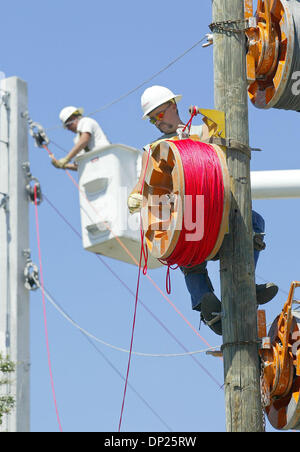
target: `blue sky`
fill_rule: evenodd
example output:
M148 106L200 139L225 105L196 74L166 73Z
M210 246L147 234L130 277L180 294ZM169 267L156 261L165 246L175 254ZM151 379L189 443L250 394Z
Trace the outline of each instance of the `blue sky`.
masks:
M212 19L211 2L169 0L146 2L56 0L44 2L42 10L38 1L30 0L24 2L13 0L2 5L0 70L8 76L18 76L28 83L30 117L45 127L51 139L67 150L71 149L73 136L59 127L58 113L66 105L83 106L88 113L98 110L145 81L208 33ZM112 269L135 294L137 278L136 267L104 257L102 262L94 255L84 250L78 238L46 200L39 206L39 212L44 279L47 291L80 326L99 338L118 347L129 349L134 303L134 297L111 272ZM121 431L225 431L225 416L222 360L200 353L193 356L167 357L132 357L129 382L134 389L128 388ZM58 407L63 430L67 432L117 431L125 382L120 376L126 373L128 355L88 340L51 305L47 303L50 348ZM257 282L274 281L280 286L279 295L266 307L268 323L272 322L284 303L291 281L299 279L299 199L254 201L252 206L265 217L267 249L262 253L257 270ZM207 349L206 345L147 280L142 277L136 324L134 350L151 354L174 354ZM251 170L299 169L299 116L296 112L256 109L249 103L250 145L264 149L262 153L254 153L251 162ZM31 431L57 432L58 426L51 391L45 341L41 291L31 293ZM188 108L192 103L205 108L214 108L212 47L204 49L200 45L149 83L165 85L183 96L180 106L182 119L189 120ZM125 144L139 149L157 137L156 128L141 120L140 96L148 84L114 105L94 115L111 142ZM52 168L46 151L36 148L29 136L30 161L32 174L37 177L47 198L76 230L80 232L80 214L77 190L63 171ZM170 298L197 331L199 327L199 314L193 312L181 272L177 270L171 273L172 291ZM31 208L30 243L33 261L38 262L38 254L33 205ZM202 324L200 333L211 346L221 345L221 339ZM166 269L151 270L150 275L161 289L165 290ZM218 263L209 263L209 271L216 293L220 293ZM58 158L65 156L62 151L50 144L50 148ZM274 430L267 422L267 431Z

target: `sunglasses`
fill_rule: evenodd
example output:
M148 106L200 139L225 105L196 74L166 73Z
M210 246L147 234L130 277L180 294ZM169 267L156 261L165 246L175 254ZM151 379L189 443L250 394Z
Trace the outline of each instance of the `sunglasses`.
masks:
M175 102L171 101L170 101L169 105L163 110L155 115L151 117L149 117L149 120L151 124L156 124L156 122L161 121L162 121L164 117L166 112L170 106Z

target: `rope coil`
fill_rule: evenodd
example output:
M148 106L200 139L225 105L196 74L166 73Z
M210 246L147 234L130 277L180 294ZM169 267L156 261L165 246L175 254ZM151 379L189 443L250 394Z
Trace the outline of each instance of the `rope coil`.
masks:
M158 144L152 152L146 176L143 195L148 199L148 204L144 210L143 216L145 235L148 247L153 256L170 267L176 265L185 267L197 265L214 257L221 246L228 222L230 193L229 176L223 151L217 146L190 139L183 140L168 140ZM170 206L169 218L166 218L166 207ZM156 195L160 196L160 206L154 199ZM175 201L164 203L165 199L169 200L175 197Z
M181 156L183 164L185 180L185 196L192 196L192 204L188 206L185 199L184 204L184 210L182 230L176 247L172 254L166 260L169 265L192 266L200 264L206 260L213 250L218 237L223 214L224 194L224 186L221 165L216 153L213 147L206 144L189 140L183 140L176 143ZM197 204L197 197L204 196L203 203L203 231L199 233L204 237L197 241L189 240L192 234L187 228L185 220L189 214L195 224L195 231L199 226L197 218L197 212L200 208Z

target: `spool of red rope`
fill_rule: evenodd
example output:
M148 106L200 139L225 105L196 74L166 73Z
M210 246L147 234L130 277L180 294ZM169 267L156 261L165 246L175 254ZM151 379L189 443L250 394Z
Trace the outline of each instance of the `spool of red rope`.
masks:
M183 140L168 140L157 144L153 149L150 157L145 180L143 194L148 203L143 208L142 215L146 241L151 254L168 265L194 266L214 257L218 251L222 243L228 221L230 192L229 178L224 153L219 147L190 139Z
M213 147L207 144L190 140L177 141L176 146L179 151L183 164L185 184L184 212L183 219L182 230L175 248L173 252L166 260L168 265L193 266L204 262L214 249L220 229L223 214L224 196L224 190L223 175L220 161ZM186 219L188 215L191 219L190 224L195 224L195 230L188 230L186 226ZM194 234L203 238L197 241L188 239ZM190 196L189 204L187 204L187 196ZM200 220L201 224L196 220Z

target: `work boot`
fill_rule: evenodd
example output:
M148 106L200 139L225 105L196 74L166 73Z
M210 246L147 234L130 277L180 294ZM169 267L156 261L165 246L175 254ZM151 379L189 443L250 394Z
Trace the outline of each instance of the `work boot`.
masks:
M209 326L217 335L222 335L221 312L221 303L214 293L211 292L204 294L201 300L201 310L203 319L205 324Z
M269 302L270 301L277 295L278 290L278 286L273 283L270 282L265 284L256 285L256 293L257 303L258 305L262 305Z

